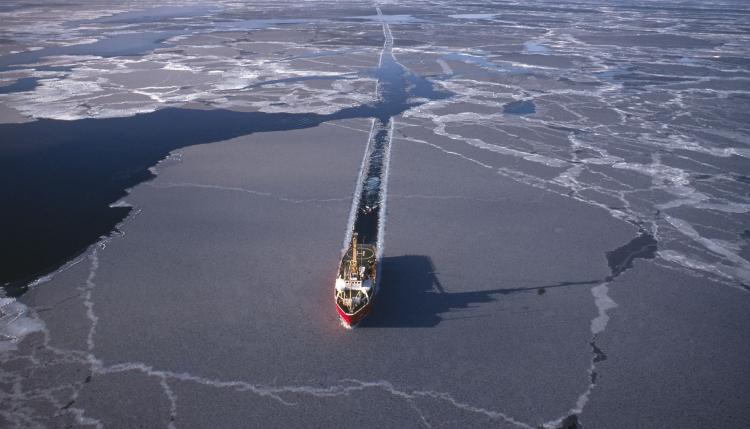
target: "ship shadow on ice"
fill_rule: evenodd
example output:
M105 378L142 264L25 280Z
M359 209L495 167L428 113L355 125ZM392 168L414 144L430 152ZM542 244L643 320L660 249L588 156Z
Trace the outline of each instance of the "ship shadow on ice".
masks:
M432 327L452 317L447 317L450 312L473 307L479 305L496 301L505 295L520 293L534 293L542 296L547 289L591 285L602 281L601 280L567 281L541 286L502 288L465 292L446 292L440 281L435 267L430 257L422 255L405 255L394 257L387 257L382 260L382 269L379 290L371 314L358 325L363 328L388 327Z

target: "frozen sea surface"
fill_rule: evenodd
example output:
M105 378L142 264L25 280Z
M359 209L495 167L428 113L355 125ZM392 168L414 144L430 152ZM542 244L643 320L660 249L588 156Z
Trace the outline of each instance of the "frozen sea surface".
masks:
M750 358L750 162L750 9L742 2L492 2L473 5L447 2L359 3L216 3L209 7L187 2L65 5L16 2L0 5L0 159L3 237L3 287L16 298L0 297L0 427L301 427L352 424L363 427L640 428L737 428L747 426ZM365 149L378 120L391 125L382 283L373 312L354 330L343 329L334 310L332 287Z

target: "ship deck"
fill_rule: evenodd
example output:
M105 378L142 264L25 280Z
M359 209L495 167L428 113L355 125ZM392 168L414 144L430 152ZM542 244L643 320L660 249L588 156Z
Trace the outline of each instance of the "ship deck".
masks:
M372 244L358 244L357 249L359 261L358 261L361 266L365 266L368 272L372 266L376 261L376 247ZM342 259L339 268L339 275L343 275L343 269L352 260L352 250L350 246L347 252Z

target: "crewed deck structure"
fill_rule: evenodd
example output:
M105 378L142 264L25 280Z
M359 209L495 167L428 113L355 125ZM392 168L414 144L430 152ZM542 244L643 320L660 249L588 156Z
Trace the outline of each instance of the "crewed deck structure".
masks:
M358 235L356 231L352 236L351 245L342 259L335 284L335 298L337 311L342 320L348 325L354 325L366 316L370 309L377 283L377 249L375 245L358 243Z

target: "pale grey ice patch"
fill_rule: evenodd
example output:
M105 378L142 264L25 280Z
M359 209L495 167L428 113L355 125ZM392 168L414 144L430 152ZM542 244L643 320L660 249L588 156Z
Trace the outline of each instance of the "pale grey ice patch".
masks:
M377 15L355 16L351 18L353 18L386 23L393 24L400 24L415 23L428 22L424 19L415 17L411 15L405 14L395 14L391 15L383 14L375 14Z
M617 307L617 303L613 300L612 300L608 294L609 289L607 281L596 286L591 289L592 294L594 297L596 306L599 314L591 321L591 332L593 335L597 335L605 330L610 319L608 311Z
M550 52L550 48L536 41L528 41L524 43L524 51L528 53L546 53Z
M457 19L480 20L489 20L495 18L498 14L488 13L467 13L463 14L455 14L447 15L451 18Z
M42 331L45 327L44 322L32 314L27 306L13 298L4 297L0 299L0 353L16 350L18 343L31 333Z

